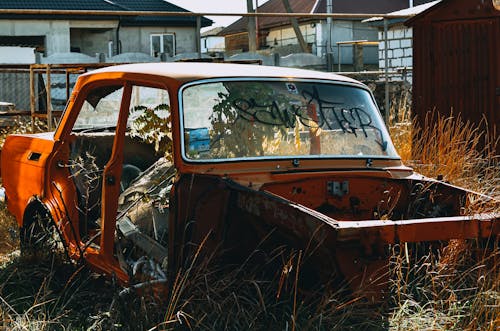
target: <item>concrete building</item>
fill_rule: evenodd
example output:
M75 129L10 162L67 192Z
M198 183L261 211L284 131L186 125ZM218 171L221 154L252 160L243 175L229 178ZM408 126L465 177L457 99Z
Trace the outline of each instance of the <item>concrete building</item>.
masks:
M0 9L10 10L8 14L0 14L0 46L21 47L31 47L47 56L58 53L79 52L93 57L97 53L105 53L108 57L125 52L138 52L157 57L163 52L172 57L179 53L195 52L199 46L196 36L197 24L195 17L153 16L124 16L112 15L112 11L154 11L189 12L184 9L162 0L143 0L139 1L123 0L87 0L83 1L61 0L26 0L22 1L10 0L1 0ZM212 20L201 18L201 28L212 24ZM37 10L47 10L42 14L33 14ZM109 15L98 14L99 11L107 11Z

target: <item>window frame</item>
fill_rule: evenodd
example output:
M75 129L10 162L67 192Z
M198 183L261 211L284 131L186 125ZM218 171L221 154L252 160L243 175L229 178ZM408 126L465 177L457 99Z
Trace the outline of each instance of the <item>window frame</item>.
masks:
M176 38L175 33L153 33L151 34L150 35L150 56L155 57L159 57L161 53L165 53L164 35L165 36L172 36L172 54L167 54L170 56L175 56L176 54ZM153 37L160 37L160 50L157 56L155 56L153 46Z

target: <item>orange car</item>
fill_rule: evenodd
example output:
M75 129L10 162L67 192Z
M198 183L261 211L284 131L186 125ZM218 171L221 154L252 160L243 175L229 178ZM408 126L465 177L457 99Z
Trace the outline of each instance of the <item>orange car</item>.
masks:
M246 257L260 245L262 251L282 245L304 251L310 273L322 279L340 275L352 281L350 286L361 286L369 277L356 277L374 272L387 263L384 254L389 243L447 240L454 238L497 238L500 232L498 215L461 215L472 192L416 174L402 163L394 147L369 89L357 81L330 73L284 68L246 65L194 63L157 63L114 66L80 75L56 132L8 136L2 151L1 174L8 207L19 223L23 247L47 247L56 235L60 236L71 258L84 260L95 270L115 276L125 285L152 279L165 282L183 264L202 242L205 249L221 249L229 259L237 260Z

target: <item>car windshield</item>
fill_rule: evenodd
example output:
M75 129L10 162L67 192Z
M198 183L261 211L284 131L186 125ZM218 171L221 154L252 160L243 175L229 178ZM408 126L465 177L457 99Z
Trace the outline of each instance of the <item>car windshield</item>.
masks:
M183 133L183 156L189 160L235 160L245 158L282 158L287 157L302 158L357 157L397 157L383 122L370 93L362 88L344 84L294 80L267 80L230 80L189 85L182 90L181 113Z

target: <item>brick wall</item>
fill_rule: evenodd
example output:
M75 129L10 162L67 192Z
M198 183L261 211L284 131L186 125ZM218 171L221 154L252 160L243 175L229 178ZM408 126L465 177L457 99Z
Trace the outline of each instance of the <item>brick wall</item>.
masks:
M391 71L396 70L400 70L404 68L412 68L412 28L405 27L401 24L398 24L389 28L388 33L388 41L387 45L388 57L388 69ZM379 66L380 70L385 70L385 49L386 49L384 32L379 30ZM392 78L394 80L401 80L401 75L397 75ZM411 81L411 71L407 75L407 80Z

